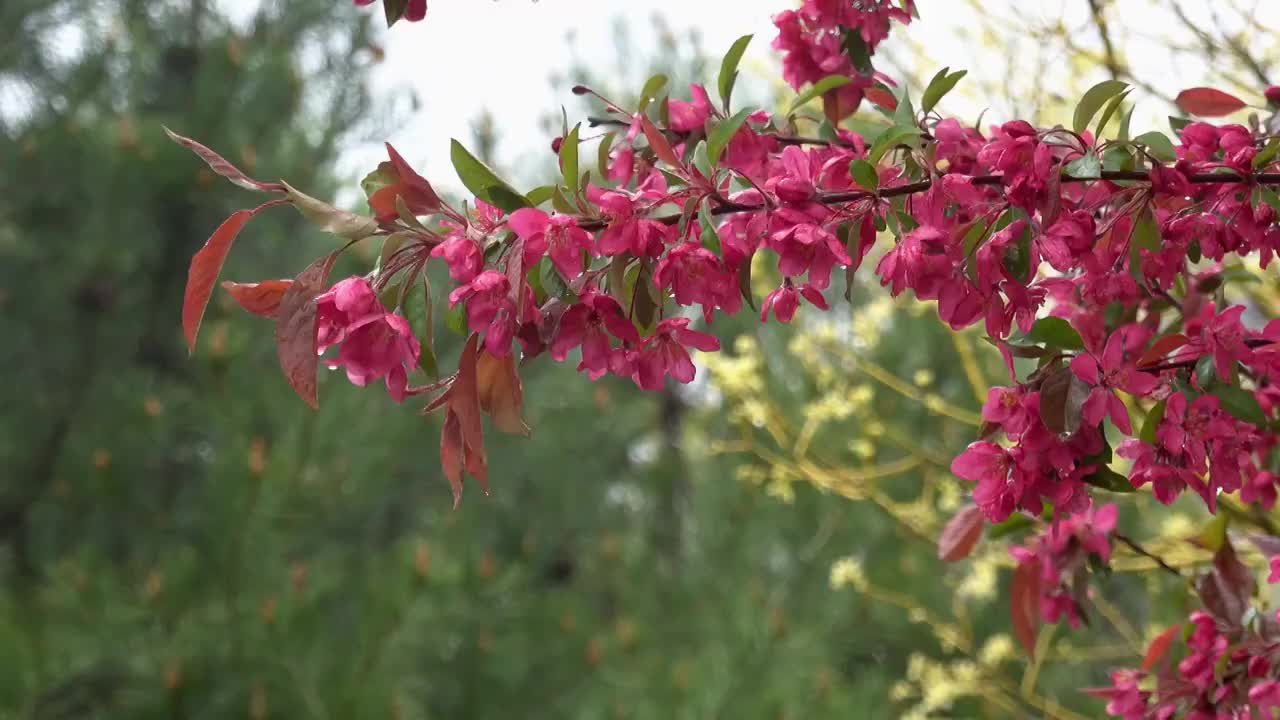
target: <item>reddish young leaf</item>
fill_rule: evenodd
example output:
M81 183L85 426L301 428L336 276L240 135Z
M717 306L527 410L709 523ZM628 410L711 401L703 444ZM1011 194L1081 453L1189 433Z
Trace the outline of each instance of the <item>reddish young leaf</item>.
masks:
M390 144L385 143L388 156L395 169L400 180L401 194L406 204L412 211L423 214L438 211L441 207L441 201L429 182L412 168Z
M1255 586L1255 582L1251 571L1238 558L1228 538L1215 554L1212 570L1201 577L1197 584L1197 591L1205 609L1226 628L1239 628L1250 603Z
M189 149L202 159L215 173L228 179L238 186L249 190L271 192L284 192L283 184L262 182L249 177L228 161L213 150L192 139L179 135L164 127L165 133L175 142Z
M1216 89L1205 87L1189 88L1179 93L1175 100L1175 104L1184 112L1205 117L1224 116L1248 106L1245 102L1232 95Z
M318 408L316 327L317 309L315 299L325 288L327 278L338 253L334 252L315 261L298 275L284 294L276 313L276 337L279 362L288 382L303 400L313 408Z
M268 280L252 283L242 283L230 281L221 282L221 287L228 292L241 308L252 314L267 317L274 317L276 311L279 306L284 294L293 283L291 279L280 279L276 280Z
M466 452L466 463L469 472L474 464L483 469L485 462L485 454L477 373L478 349L478 334L471 334L460 356L456 378L449 391L449 409L458 415L461 435ZM486 482L483 477L477 476L484 487Z
M440 456L443 469L451 487L454 501L454 510L459 506L463 485L463 457L464 453L460 422L457 414L447 409L442 434Z
M495 427L507 433L529 436L530 429L520 416L523 398L522 386L516 371L514 353L502 358L498 358L481 349L477 363L477 380L480 403L483 410L489 413Z
M945 562L955 562L968 556L976 545L983 531L984 517L981 511L976 505L970 504L958 511L948 522L941 533L938 544L938 557Z
M1178 638L1183 626L1179 624L1171 627L1161 633L1152 641L1148 647L1141 665L1141 671L1150 672L1156 665L1168 652L1174 640Z
M1010 588L1010 605L1011 623L1015 634L1029 657L1034 659L1036 638L1040 617L1039 610L1040 580L1038 564L1034 563L1018 564L1014 572Z
M1173 333L1157 339L1145 353L1137 360L1136 365L1140 368L1157 364L1170 353L1186 345L1189 341L1187 337L1180 333Z
M639 118L641 122L642 128L650 146L658 157L672 167L682 167L681 163L662 131L655 126L649 119L641 115Z
M895 96L890 92L878 86L870 86L865 91L865 96L869 101L878 106L890 110L896 110L897 106L897 101Z

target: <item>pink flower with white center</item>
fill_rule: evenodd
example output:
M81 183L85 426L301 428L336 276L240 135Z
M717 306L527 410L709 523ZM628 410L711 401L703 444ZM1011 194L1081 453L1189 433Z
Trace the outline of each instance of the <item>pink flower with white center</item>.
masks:
M690 84L691 102L671 98L668 102L671 129L682 132L690 131L702 128L710 115L712 106L704 86L697 84Z
M656 257L662 253L670 228L655 220L636 216L636 201L625 192L601 189L593 185L586 190L587 199L599 206L608 223L605 229L599 236L597 249L600 255L613 256L628 252L637 257Z
M1097 426L1108 414L1117 428L1127 435L1133 434L1127 409L1115 390L1121 390L1137 396L1149 395L1159 383L1154 375L1138 371L1132 362L1125 359L1125 337L1135 330L1135 326L1127 326L1118 329L1109 337L1102 354L1080 353L1073 358L1070 366L1073 373L1080 379L1093 387L1082 409L1083 419L1091 425Z
M473 333L485 333L485 348L496 357L504 357L511 353L511 344L516 328L516 306L509 296L511 288L506 275L494 270L485 270L468 284L452 290L449 299L451 308L462 302L466 303L468 326Z
M634 359L634 374L633 379L640 388L651 391L660 390L667 375L682 383L689 383L694 379L696 371L686 347L690 347L706 352L718 351L721 343L714 336L687 328L691 321L687 318L678 317L661 320L653 334L645 338Z
M729 314L737 313L741 305L741 297L734 275L715 254L698 243L690 241L682 244L667 252L655 266L653 277L655 285L660 288L670 288L678 304L686 306L701 304L705 321L710 322L714 309L718 308Z
M566 280L572 280L582 273L583 267L583 254L590 256L592 249L592 239L589 233L579 227L573 217L558 214L553 216L535 208L523 208L513 212L508 221L510 227L525 243L526 266L531 265L530 254L540 257L544 252L549 253L552 262Z
M325 361L330 368L345 367L350 383L362 387L375 380L384 379L388 392L396 402L402 402L407 395L407 369L417 365L420 353L420 345L406 320L401 316L385 311L366 278L350 277L339 282L316 298L316 340L318 351L322 354L334 345L341 345L337 358Z
M777 320L782 323L789 323L793 318L799 307L801 297L816 307L825 311L829 307L820 291L816 288L809 284L795 286L787 277L783 285L769 293L765 298L762 305L761 322L767 321L768 314L772 310Z
M431 256L442 258L448 267L450 276L453 281L460 284L469 283L481 272L484 263L483 253L478 243L470 238L462 231L458 231L449 235L444 242L432 249Z
M562 362L572 348L581 347L582 359L576 369L586 372L591 380L596 380L610 370L611 335L626 343L636 344L640 342L640 337L633 323L627 319L619 303L611 296L589 288L582 295L579 302L567 309L561 317L555 338L551 343L550 354L557 361Z

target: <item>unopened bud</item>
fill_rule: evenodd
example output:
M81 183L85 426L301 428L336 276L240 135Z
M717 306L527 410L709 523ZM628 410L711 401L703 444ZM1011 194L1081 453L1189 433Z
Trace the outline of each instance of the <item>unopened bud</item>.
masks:
M1264 96L1269 104L1274 107L1280 107L1280 86L1268 86L1264 92Z
M551 145L552 152L557 154L560 152L563 142L563 137L558 136L552 140Z
M576 95L582 95L590 93L592 91L584 85L575 85L571 90L572 93Z

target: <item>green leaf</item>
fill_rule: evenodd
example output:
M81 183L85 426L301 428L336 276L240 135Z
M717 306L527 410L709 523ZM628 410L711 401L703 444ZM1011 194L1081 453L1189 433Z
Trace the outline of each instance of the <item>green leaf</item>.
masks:
M639 112L643 113L649 105L657 96L667 84L668 80L666 75L660 73L652 76L646 81L642 88L638 105Z
M1155 444L1156 431L1165 414L1166 406L1166 400L1161 400L1154 406L1147 413L1142 427L1139 434L1139 439L1150 444Z
M467 337L469 333L466 312L466 307L465 303L460 302L450 308L446 314L445 323L450 330L462 337Z
M1210 392L1218 398L1224 410L1236 418L1263 428L1267 428L1267 418L1254 393L1238 386L1219 382Z
M1096 144L1102 136L1105 127L1120 107L1123 101L1129 93L1131 89L1127 89L1109 100L1103 109L1094 134Z
M391 162L384 161L378 165L376 169L367 174L361 181L361 187L367 198L383 188L395 184L398 179L394 166Z
M598 154L597 158L598 170L601 178L607 178L610 159L610 154L612 145L616 137L616 133L610 132L605 135L601 140L598 146Z
M1132 116L1137 105L1131 105L1128 109L1122 116L1117 138L1122 141L1127 141L1130 136L1130 128Z
M569 286L556 268L550 257L546 256L541 259L538 266L538 275L540 284L549 297L562 298L572 298L573 294Z
M753 262L751 258L747 258L740 263L737 273L740 294L749 307L754 311L758 311L751 288L751 274Z
M1117 80L1106 80L1095 85L1086 92L1076 107L1073 119L1073 130L1078 133L1083 132L1087 127L1090 121L1098 111L1107 101L1127 88L1127 84Z
M850 78L842 75L829 75L816 82L807 90L803 92L795 98L789 107L786 114L790 115L815 98L829 91L850 83Z
M1227 532L1229 520L1229 516L1224 512L1218 514L1205 525L1195 540L1196 544L1206 549L1216 552L1227 542Z
M954 88L958 81L968 73L964 69L948 75L949 68L944 68L935 75L926 88L921 99L921 111L927 113L932 110L941 99Z
M1274 209L1278 213L1280 213L1280 194L1277 194L1272 188L1264 186L1260 186L1260 198Z
M1012 514L1003 522L992 524L987 528L986 533L988 540L998 539L1006 536L1024 533L1035 526L1036 520L1020 512Z
M878 173L876 167L870 163L864 160L855 158L850 161L849 166L850 177L862 188L870 192L876 192L878 189Z
M1214 361L1212 355L1203 355L1197 362L1195 366L1194 371L1196 382L1201 388L1208 388L1216 376L1216 371Z
M724 148L753 111L748 108L744 108L729 118L717 124L710 133L707 139L707 154L709 162L713 165L717 165L721 154Z
M1157 131L1151 131L1135 137L1133 141L1144 145L1153 156L1163 162L1176 162L1177 158L1176 150L1171 140L1165 135Z
M748 34L737 39L732 45L722 61L718 78L718 91L726 114L730 106L731 94L738 74L737 68L743 55L754 35Z
M1255 157L1252 164L1253 168L1260 169L1272 162L1280 151L1280 137L1273 137Z
M888 151L901 144L908 144L919 137L919 130L915 128L893 127L879 136L872 147L868 150L867 161L874 165L878 163Z
M1173 116L1168 116L1169 123L1171 128L1175 133L1180 135L1182 129L1192 122L1189 118Z
M1071 177L1086 178L1094 178L1099 177L1102 169L1101 161L1097 155L1092 150L1067 164L1064 169Z
M1085 483L1100 489L1116 493L1134 493L1135 489L1129 479L1105 466L1102 466L1090 476L1083 479Z
M720 257L721 254L721 242L715 226L714 218L711 213L708 207L709 203L704 202L700 204L698 212L702 245L713 253Z
M1083 350L1084 344L1080 335L1066 320L1060 317L1051 316L1037 320L1027 334L1027 338L1038 343L1042 343L1056 348L1070 350Z
M421 353L419 359L419 367L433 379L438 379L439 371L433 345L434 313L430 284L424 273L421 284L417 284L408 292L402 307L404 316L421 345Z
M563 189L557 186L553 189L552 198L552 204L554 209L558 212L566 214L573 214L577 211L572 202L563 194Z
M901 91L897 96L897 106L892 117L893 124L897 127L916 129L916 125L915 112L910 99L908 88L905 85L901 87Z
M845 53L850 59L856 69L865 75L871 75L874 70L871 59L871 53L860 33L856 31L846 30L842 39Z
M322 201L302 193L286 183L282 183L286 189L289 200L306 220L323 231L348 240L358 240L373 235L379 228L378 222L373 218L338 209Z
M575 125L571 131L561 141L559 156L562 173L566 185L571 195L577 195L579 187L579 133L580 125Z
M407 9L409 0L384 0L383 4L385 20L388 28L392 27L404 14Z
M451 141L451 161L459 178L467 189L477 197L509 212L529 205L528 201L498 177L494 171L474 156L458 140ZM495 187L500 189L496 198L494 191ZM514 207L503 206L514 204Z
M551 199L558 186L552 185L545 185L534 188L525 194L526 198L532 206L538 206Z

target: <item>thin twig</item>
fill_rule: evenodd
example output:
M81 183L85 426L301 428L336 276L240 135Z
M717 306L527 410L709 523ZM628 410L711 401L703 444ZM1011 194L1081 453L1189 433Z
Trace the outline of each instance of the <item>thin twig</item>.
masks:
M1116 540L1126 546L1135 553L1151 560L1157 564L1160 568L1180 578L1184 577L1178 569L1167 563L1164 559L1149 551L1127 536L1119 533L1112 535Z

